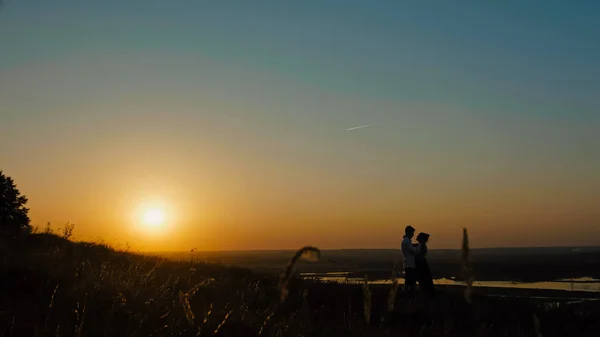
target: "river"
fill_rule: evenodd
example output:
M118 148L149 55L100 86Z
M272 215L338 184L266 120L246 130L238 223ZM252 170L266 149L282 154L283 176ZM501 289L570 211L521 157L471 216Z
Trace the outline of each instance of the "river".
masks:
M577 278L573 279L566 279L553 281L535 282L492 281L475 281L472 285L476 287L507 288L544 290L562 290L571 291L594 292L600 292L600 280L591 278ZM350 277L348 272L335 272L331 273L303 273L299 275L303 278L326 282L345 283L355 284L364 283L364 279L355 277ZM451 279L442 278L433 280L436 285L444 285L455 286L464 285L464 282L458 281ZM391 279L385 280L375 280L369 281L369 284L391 284ZM397 280L402 284L404 279Z

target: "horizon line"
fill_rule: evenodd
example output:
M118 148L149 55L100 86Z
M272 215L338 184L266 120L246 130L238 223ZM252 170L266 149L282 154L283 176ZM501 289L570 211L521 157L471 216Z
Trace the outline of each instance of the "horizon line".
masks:
M240 252L294 252L299 249L232 249L230 250L197 250L192 252L187 250L183 250L179 251L175 250L155 251L145 251L142 253L187 253L191 254L198 253L217 253ZM600 245L594 245L592 246L509 246L487 247L469 248L473 250L510 249L591 249L600 249ZM320 249L320 251L368 251L366 250L375 251L400 251L400 248L341 248L337 249ZM435 249L429 249L429 251L460 251L462 248L437 248Z

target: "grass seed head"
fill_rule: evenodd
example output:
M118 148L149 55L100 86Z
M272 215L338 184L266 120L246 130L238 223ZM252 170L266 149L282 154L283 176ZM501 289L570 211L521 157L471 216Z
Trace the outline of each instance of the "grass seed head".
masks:
M306 246L297 251L288 264L285 269L280 279L278 286L280 297L281 302L284 302L287 297L289 292L288 288L289 284L294 272L296 263L301 259L305 259L312 262L316 262L320 259L321 253L319 249L315 247L310 246Z

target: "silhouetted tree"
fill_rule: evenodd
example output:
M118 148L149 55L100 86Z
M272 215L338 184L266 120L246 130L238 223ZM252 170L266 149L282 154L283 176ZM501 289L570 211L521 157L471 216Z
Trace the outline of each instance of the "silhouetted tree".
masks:
M12 235L16 234L27 233L31 231L30 220L28 216L28 210L25 206L28 200L25 196L21 195L14 182L13 179L7 176L0 170L0 235Z

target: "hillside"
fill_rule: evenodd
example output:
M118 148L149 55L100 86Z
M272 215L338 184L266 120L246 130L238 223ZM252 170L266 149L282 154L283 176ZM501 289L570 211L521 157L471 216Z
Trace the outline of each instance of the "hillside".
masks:
M291 280L288 298L282 304L278 293L276 276L258 276L245 269L194 261L175 261L114 250L100 243L75 243L54 235L37 234L1 242L2 263L0 273L0 336L347 336L534 336L537 321L544 336L596 336L600 328L600 312L598 302L549 306L520 299L503 299L486 297L476 294L469 305L462 296L462 289L441 289L436 299L418 297L412 300L400 295L393 297L393 310L389 311L390 286L363 287L354 285L325 284Z

